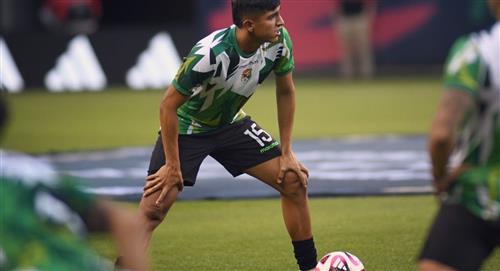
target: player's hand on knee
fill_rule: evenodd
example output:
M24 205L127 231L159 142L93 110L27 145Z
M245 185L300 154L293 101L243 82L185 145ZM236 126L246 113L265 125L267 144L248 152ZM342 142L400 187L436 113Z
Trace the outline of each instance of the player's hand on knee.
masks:
M298 179L302 186L307 187L308 183L308 177L309 173L306 167L304 166L298 161L293 153L289 154L280 156L280 170L278 176L277 183L280 184L284 181L286 173L290 171L295 173Z
M147 197L152 194L160 190L162 190L156 201L156 205L159 205L164 199L171 188L177 186L180 192L183 188L183 180L181 171L179 167L166 164L160 168L157 172L146 177L146 183L144 187L144 197Z
M443 178L439 179L435 179L433 182L433 185L435 189L435 193L438 195L446 191L451 187L453 183L455 183L460 175L469 169L470 169L470 166L466 164L463 164L455 168L448 174Z
M300 161L299 164L301 173L303 173L308 180L309 177L309 171Z

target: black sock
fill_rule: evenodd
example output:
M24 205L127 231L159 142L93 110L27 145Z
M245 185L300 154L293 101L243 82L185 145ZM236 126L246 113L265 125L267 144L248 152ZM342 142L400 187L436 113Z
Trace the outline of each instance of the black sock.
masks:
M313 238L311 237L310 239L299 241L292 241L294 249L295 258L297 259L297 263L299 266L300 270L309 270L315 268L317 261L317 255L315 247Z

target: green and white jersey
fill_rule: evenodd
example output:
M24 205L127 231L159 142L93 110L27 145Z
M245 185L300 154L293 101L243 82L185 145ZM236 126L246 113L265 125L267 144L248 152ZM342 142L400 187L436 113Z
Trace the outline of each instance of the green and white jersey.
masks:
M452 48L446 67L444 81L447 89L467 92L474 100L474 108L466 116L465 120L462 124L458 144L451 161L456 165L465 163L473 167L460 176L457 183L450 192L449 200L463 204L475 214L485 219L500 219L500 21L494 25L491 32L483 32L458 39Z
M251 54L243 53L237 43L235 34L236 26L216 31L199 41L185 59L172 83L178 91L189 98L177 111L179 122L179 134L195 134L207 132L228 125L244 118L245 114L241 109L257 88L272 71L278 76L284 75L294 70L294 61L292 53L292 42L286 29L282 27L280 38L275 42L262 44L258 50Z
M84 240L87 232L85 222L87 215L93 207L94 202L93 198L77 189L69 179L60 178L50 166L40 161L18 153L7 152L0 150L1 173L0 178L0 270L100 270L113 270L111 266L89 249Z

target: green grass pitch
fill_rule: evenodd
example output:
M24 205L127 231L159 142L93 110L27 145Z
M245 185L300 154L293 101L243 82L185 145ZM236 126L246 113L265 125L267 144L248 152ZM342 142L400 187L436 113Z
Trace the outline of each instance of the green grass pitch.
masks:
M291 245L283 223L278 199L260 200L182 201L174 205L166 220L155 233L152 243L151 258L153 270L297 270L293 257ZM158 128L158 107L163 91L147 91L139 92L114 88L101 93L76 93L54 94L35 92L8 96L12 114L10 126L4 140L4 147L34 153L152 145ZM312 79L296 80L297 109L294 130L294 139L340 137L355 134L424 134L428 129L441 89L438 78L398 78L353 82L342 82L325 79L320 80ZM435 212L436 202L432 196L385 196L387 197L311 198L311 208L315 238L319 255L338 250L351 251L363 261L367 270L416 270L415 260L428 227ZM265 83L243 109L273 134L277 136L275 95L272 83ZM111 258L115 257L109 237L95 236L91 243L102 254ZM500 271L500 252L498 249L482 270Z
M111 89L100 93L72 93L52 94L36 92L8 96L12 113L12 120L4 141L5 147L35 153L59 151L110 148L124 146L151 145L155 139L159 124L159 104L163 91L147 91L139 92L123 89ZM437 79L385 79L349 83L323 79L319 80L308 79L296 81L297 103L293 138L323 138L344 136L354 134L422 134L427 131L439 95L440 85ZM243 109L262 126L274 135L278 134L276 120L276 105L273 85L270 81L261 87Z
M222 270L243 271L276 271L297 270L290 241L282 220L280 204L278 199L256 200L183 201L175 203L163 224L154 233L151 250L152 266L154 270L189 270L218 271ZM432 196L386 196L380 197L325 198L313 198L310 202L314 235L319 256L334 251L350 251L360 258L368 271L385 270L403 271L416 270L416 258L436 208L436 202ZM99 251L111 258L115 255L108 238L95 238L92 243ZM500 264L500 252L498 249L482 270L497 271Z

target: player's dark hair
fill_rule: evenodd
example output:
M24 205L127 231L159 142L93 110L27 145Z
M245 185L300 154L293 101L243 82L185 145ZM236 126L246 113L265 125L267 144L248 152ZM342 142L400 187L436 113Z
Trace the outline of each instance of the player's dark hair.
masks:
M233 22L236 26L241 27L243 22L242 18L246 15L251 15L262 12L269 11L273 10L280 5L280 0L232 0L231 2L232 6L232 10Z

